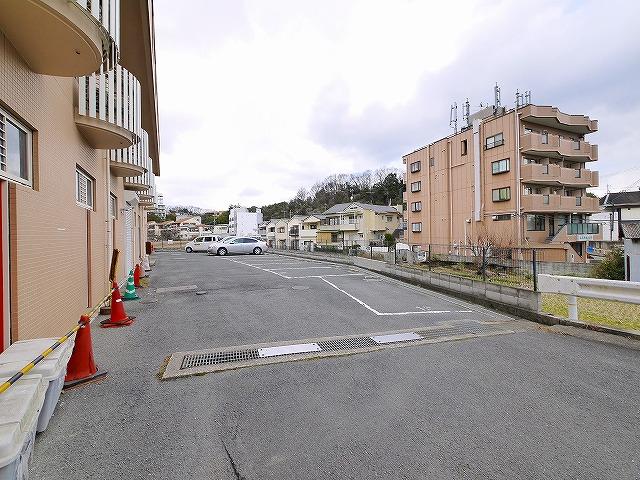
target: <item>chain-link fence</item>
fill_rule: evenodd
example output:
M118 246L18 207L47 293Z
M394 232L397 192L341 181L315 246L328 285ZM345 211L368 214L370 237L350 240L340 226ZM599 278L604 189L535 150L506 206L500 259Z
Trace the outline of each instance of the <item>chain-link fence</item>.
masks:
M530 248L488 246L484 245L453 245L431 244L425 249L418 252L411 252L417 266L433 272L520 288L536 289L536 278L538 262L543 261L544 255L540 251ZM398 255L403 263L407 255Z

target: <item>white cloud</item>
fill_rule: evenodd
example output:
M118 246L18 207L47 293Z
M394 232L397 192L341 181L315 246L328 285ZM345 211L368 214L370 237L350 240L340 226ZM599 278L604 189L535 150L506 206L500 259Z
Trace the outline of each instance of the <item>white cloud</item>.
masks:
M600 120L600 168L607 175L629 164L628 154L640 139L632 121L640 114L639 94L629 88L627 102L619 100L625 85L631 85L639 72L638 43L629 22L639 14L636 4L562 3L540 0L533 9L527 2L327 1L192 0L185 2L156 1L157 58L162 144L162 176L156 181L167 202L223 208L232 203L261 204L290 199L300 186L307 186L329 174L390 165L409 150L447 134L448 104L469 95L479 101L479 92L489 92L494 81L503 82L503 101L517 87L534 89L534 100L540 97L573 113L586 113ZM608 70L615 70L615 78L608 78Z

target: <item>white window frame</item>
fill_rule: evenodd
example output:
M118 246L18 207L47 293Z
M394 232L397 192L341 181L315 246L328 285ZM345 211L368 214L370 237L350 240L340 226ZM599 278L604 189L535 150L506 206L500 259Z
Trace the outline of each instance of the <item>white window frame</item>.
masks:
M412 182L410 186L411 190L412 194L413 193L421 191L421 181L416 181L418 182ZM414 188L415 187L417 188Z
M505 158L495 161L491 162L492 175L496 175L509 172L510 170L510 158Z
M421 162L419 161L417 161L410 164L410 172L413 173L419 172L421 169Z
M92 211L94 208L95 193L94 188L95 183L94 179L78 167L76 167L76 177L75 184L76 204L81 207ZM79 188L82 180L85 184L85 196L84 200L79 192ZM90 195L90 202L89 199L89 191Z
M9 122L19 130L26 134L27 175L27 179L8 173L0 168L0 177L10 181L31 187L33 186L33 133L31 129L26 126L20 121L0 107L0 163L7 165L8 142L7 137L7 123Z
M411 224L412 226L412 232L415 233L422 232L422 222L416 222Z
M416 201L418 202L412 202L411 205L411 211L414 212L420 212L422 209L422 202L420 201Z
M485 142L485 150L491 149L500 146L504 145L504 138L503 131L492 136L486 137Z
M111 218L117 219L118 217L118 201L117 196L110 192L109 205L109 213Z

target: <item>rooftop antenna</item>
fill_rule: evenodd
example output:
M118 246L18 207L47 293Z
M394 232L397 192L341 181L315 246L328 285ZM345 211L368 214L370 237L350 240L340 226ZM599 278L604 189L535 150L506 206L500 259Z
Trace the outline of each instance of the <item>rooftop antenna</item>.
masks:
M500 98L500 88L496 82L496 84L494 88L494 109L496 109L496 110L500 107L501 103Z
M524 94L520 94L519 91L520 90L516 90L515 98L516 102L516 108L518 108L524 105Z
M470 104L468 98L467 98L463 106L463 122L468 126L469 126L470 106Z
M457 133L457 103L455 102L451 105L450 114L450 127L454 128L454 133Z
M531 92L532 91L528 90L524 92L524 105L528 105L531 104Z

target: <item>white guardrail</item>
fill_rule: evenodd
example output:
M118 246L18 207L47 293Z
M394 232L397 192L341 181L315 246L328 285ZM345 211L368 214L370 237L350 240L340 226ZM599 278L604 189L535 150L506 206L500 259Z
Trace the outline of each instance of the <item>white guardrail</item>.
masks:
M577 297L584 297L623 302L627 303L640 304L640 282L634 282L611 280L539 274L538 277L538 292L567 295L569 320L578 320Z

